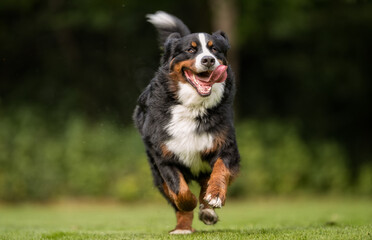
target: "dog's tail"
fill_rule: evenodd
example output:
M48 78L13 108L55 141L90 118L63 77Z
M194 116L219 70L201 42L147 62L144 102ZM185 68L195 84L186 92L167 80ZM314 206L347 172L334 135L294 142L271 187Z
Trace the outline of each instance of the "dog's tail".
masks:
M148 22L152 23L156 28L158 30L159 36L159 41L162 47L169 35L173 33L178 33L182 36L180 37L190 34L190 30L188 28L181 20L174 16L163 11L157 11L156 13L152 14L147 14L146 17L148 18Z

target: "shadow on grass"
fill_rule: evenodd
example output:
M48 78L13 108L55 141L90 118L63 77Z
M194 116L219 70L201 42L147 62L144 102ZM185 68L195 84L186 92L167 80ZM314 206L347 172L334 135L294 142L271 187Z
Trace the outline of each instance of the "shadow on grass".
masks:
M319 228L333 228L335 227L319 226L309 226L307 227L289 227L267 228L252 228L234 229L230 228L224 229L219 229L203 230L197 231L193 234L189 235L169 235L168 232L154 233L117 231L114 232L110 231L79 231L75 232L63 231L59 231L42 234L42 239L54 240L75 239L83 239L81 240L90 239L104 240L111 239L186 239L201 239L205 240L214 239L238 239L244 236L251 238L262 237L265 239L270 239L278 237L283 237L288 233L296 236L297 232L310 231Z
M205 230L197 231L194 233L199 234L197 233L206 234L224 233L241 234L247 235L264 234L270 234L279 233L289 229L290 228L280 228L282 229L274 228L261 228L259 229L223 229Z
M57 231L55 232L47 233L43 234L41 239L52 240L75 239L97 239L95 240L119 239L164 239L165 234L143 233L132 233L123 231L122 233L121 231L115 232L110 232L104 231L100 232L92 231L75 232L63 231Z
M324 224L320 225L298 226L291 226L272 228L257 228L235 229L224 229L202 230L194 232L197 234L199 233L202 234L230 234L251 235L264 235L268 234L275 235L283 233L289 231L301 231L313 229L328 229L342 227L342 226L334 222L331 223L327 222Z
M118 232L114 233L106 232L77 232L59 231L48 233L42 234L42 239L54 240L61 239L146 239L150 238L155 239L167 239L172 238L176 236L180 237L182 236L186 237L187 236L191 237L193 236L199 239L198 236L204 236L204 237L217 235L218 236L224 235L237 236L245 235L270 234L276 234L282 232L282 230L270 228L265 229L223 229L207 230L197 231L191 235L170 235L167 233L156 234L152 233L138 233Z

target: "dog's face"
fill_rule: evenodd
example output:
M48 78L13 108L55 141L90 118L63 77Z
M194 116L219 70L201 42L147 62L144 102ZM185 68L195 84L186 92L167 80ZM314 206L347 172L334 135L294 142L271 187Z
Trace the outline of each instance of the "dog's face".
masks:
M212 85L215 83L220 83L225 81L227 77L227 63L226 56L229 45L226 35L222 32L216 32L211 35L206 33L194 33L181 38L179 34L175 33L169 36L165 44L163 60L163 64L169 64L170 71L170 75L173 81L185 83L186 82L192 85L200 96L209 96L211 93Z

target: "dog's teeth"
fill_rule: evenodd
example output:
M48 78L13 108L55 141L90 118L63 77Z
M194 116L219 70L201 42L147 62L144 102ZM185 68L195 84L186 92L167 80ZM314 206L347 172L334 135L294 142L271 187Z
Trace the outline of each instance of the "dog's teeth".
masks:
M197 80L196 82L195 74L193 74L193 79L195 83L199 86L200 86L198 82Z

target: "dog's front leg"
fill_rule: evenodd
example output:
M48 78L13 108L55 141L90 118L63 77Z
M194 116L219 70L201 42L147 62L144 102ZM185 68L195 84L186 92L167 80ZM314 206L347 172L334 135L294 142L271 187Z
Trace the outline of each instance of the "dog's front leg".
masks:
M221 158L218 158L216 162L214 163L212 172L210 178L208 182L208 186L205 194L204 199L208 204L210 207L215 208L219 208L223 206L225 204L227 189L230 180L231 174L230 170L228 169Z
M199 183L201 188L200 187L199 203L200 201L199 214L199 218L203 223L207 225L211 225L216 224L218 220L218 216L214 210L208 203L206 200L204 200L208 186L208 182L210 178L210 176L206 177L203 177L198 180Z

